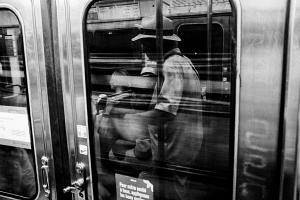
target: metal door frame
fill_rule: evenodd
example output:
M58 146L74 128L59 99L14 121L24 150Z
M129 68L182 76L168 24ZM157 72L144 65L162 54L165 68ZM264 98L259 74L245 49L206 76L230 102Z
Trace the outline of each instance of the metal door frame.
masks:
M41 175L41 159L44 155L49 159L47 164L50 170L49 177L50 184L47 189L50 189L50 195L51 199L56 199L56 193L55 178L53 173L54 169L53 162L52 143L50 129L48 99L45 69L45 62L44 51L39 50L44 49L43 38L43 33L41 19L41 11L40 2L37 0L25 0L21 1L15 0L0 0L0 8L5 8L11 10L17 17L20 23L22 31L24 52L28 92L29 101L28 104L30 112L29 115L30 115L33 139L35 162L37 178L37 195L35 199L44 199L48 195L42 186L43 183ZM10 199L12 198L6 197Z

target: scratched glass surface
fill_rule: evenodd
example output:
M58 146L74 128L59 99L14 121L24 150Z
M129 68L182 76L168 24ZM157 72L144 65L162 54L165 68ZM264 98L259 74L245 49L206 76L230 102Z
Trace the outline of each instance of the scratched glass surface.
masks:
M34 169L34 158L29 121L29 114L27 96L27 87L24 58L22 33L21 30L21 26L16 16L11 11L2 9L0 11L0 97L0 182L0 195L18 198L32 199L37 192L36 177L36 173Z
M164 15L174 20L174 31L182 40L177 44L181 52L171 56L171 60L166 59L160 70L155 59L156 54L148 51L145 44L139 41L133 43L132 39L143 31L135 25L141 23L141 18L152 16L155 12L154 1L148 1L127 1L123 3L103 1L94 3L89 9L86 23L87 31L86 35L88 70L90 105L89 115L93 120L94 127L90 132L94 140L95 148L95 160L97 168L99 199L131 199L143 197L150 200L152 193L142 185L142 179L149 181L154 188L153 199L230 199L232 190L231 184L232 178L230 151L233 118L232 99L234 95L232 91L233 83L232 38L229 31L231 24L229 15L223 16L222 20L211 24L211 49L208 53L207 18L198 16L208 11L206 1L190 0L180 1L174 0L164 1ZM213 12L231 12L229 1L213 1ZM166 118L156 118L152 115L146 115L153 111L164 112ZM137 188L143 188L143 192L138 193ZM164 132L164 138L160 137Z

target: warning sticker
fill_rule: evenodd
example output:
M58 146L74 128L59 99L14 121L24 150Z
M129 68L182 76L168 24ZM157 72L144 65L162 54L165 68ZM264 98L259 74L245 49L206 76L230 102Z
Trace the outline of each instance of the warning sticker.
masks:
M88 155L88 147L85 145L81 145L80 143L79 148L79 153L84 155Z
M142 179L135 178L123 175L117 174L115 176L116 180L117 198L117 200L128 200L126 199L133 200L153 200L153 185L150 181Z
M80 138L87 138L87 127L82 125L77 125L77 136Z

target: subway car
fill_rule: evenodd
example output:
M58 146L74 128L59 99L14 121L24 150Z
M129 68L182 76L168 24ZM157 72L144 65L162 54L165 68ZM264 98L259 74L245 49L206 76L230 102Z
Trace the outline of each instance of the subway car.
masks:
M32 200L37 199L62 200L175 200L180 199L203 200L299 200L299 132L300 72L298 65L300 61L300 4L297 0L115 0L48 0L0 0L0 199ZM172 24L168 31L180 38L173 43L181 52L173 56L188 61L191 74L169 69L167 63L164 26L166 17ZM154 117L145 120L142 116L159 108L159 104L170 104L169 93L163 97L164 89L181 93L174 99L177 109L171 114L171 120L158 122L153 125ZM156 51L153 60L142 41L136 39L140 34L150 38ZM143 29L144 19L152 19L155 26L151 31ZM167 83L167 76L174 76L177 81ZM190 82L197 83L198 87L188 87ZM188 83L183 90L181 83ZM181 131L184 126L190 131ZM193 130L194 125L201 128Z

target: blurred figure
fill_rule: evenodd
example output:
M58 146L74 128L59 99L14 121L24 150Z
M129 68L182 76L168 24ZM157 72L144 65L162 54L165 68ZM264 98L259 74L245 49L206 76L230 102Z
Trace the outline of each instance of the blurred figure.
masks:
M120 159L124 159L127 150L132 149L142 140L149 137L145 124L140 120L131 121L129 127L127 122L124 121L123 116L126 114L140 112L133 106L135 99L135 95L130 88L130 77L127 71L123 69L118 69L113 73L111 77L110 82L111 87L115 92L112 96L100 95L98 100L97 107L98 113L95 126L100 136L100 147L103 158L108 158L110 150L112 150L115 156ZM148 154L151 152L149 147Z
M197 167L197 161L199 157L203 136L202 117L201 112L199 112L201 99L201 89L199 76L190 59L182 55L176 43L181 39L173 33L173 22L164 16L163 21L163 52L164 60L162 70L163 81L159 91L157 91L158 96L153 95L152 104L152 109L145 112L133 114L127 114L123 117L129 121L142 119L147 123L151 141L152 157L153 161L160 163L165 163L187 167ZM186 175L177 173L175 170L166 174L156 174L156 170L151 170L140 173L140 178L147 179L155 185L154 194L156 198L165 199L189 199L189 181ZM131 40L133 41L140 41L146 54L150 60L156 60L156 17L150 17L148 18L143 18L141 25L139 27L142 32ZM164 131L164 141L159 141L159 136ZM164 188L160 179L168 180L165 184ZM164 190L162 195L161 190Z
M110 153L111 151L116 159L123 160L129 156L140 159L148 159L151 157L150 140L146 124L142 124L143 120L125 121L123 118L125 114L141 112L135 107L136 99L136 95L131 89L131 78L125 69L119 69L114 71L111 77L110 82L111 89L114 90L114 94L110 95L100 94L96 106L97 113L95 121L95 134L99 134L102 170L98 175L101 180L98 184L100 199L115 199L115 181L114 176L115 172L110 163Z
M128 71L124 69L119 69L114 71L111 77L110 82L111 89L115 91L115 94L125 93L123 92L130 90L130 79Z
M24 149L8 146L0 145L0 160L1 158L0 167L0 190L6 192L22 196L27 198L31 198L36 192L36 181L33 167L29 157L27 153Z

